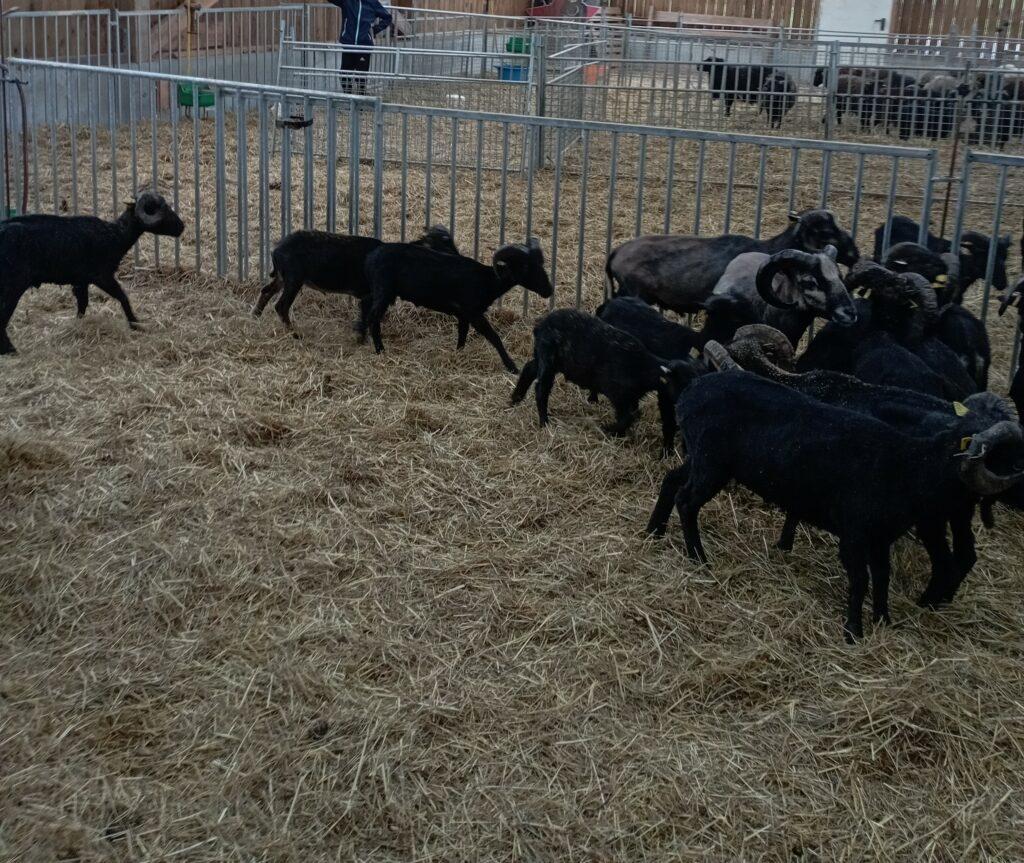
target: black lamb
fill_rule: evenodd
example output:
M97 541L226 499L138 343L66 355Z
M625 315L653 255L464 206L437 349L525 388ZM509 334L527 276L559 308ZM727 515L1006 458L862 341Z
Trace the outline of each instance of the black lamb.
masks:
M364 272L367 256L382 245L382 240L371 237L337 234L311 230L298 230L284 237L273 250L271 280L262 290L252 310L254 316L259 317L270 299L282 291L274 309L286 327L291 330L290 309L302 287L307 285L321 292L347 294L360 299L361 313L355 325L361 336L366 336L360 327L371 302L370 287ZM433 225L414 244L451 254L459 253L447 228Z
M372 302L361 328L370 331L377 354L384 350L381 334L381 322L389 307L399 298L425 308L453 316L457 319L457 349L463 349L470 325L494 346L507 370L515 373L519 370L485 316L493 302L516 286L522 286L543 298L553 296L553 287L545 270L543 253L537 240L532 237L527 245L509 245L496 250L491 267L464 256L441 253L418 245L397 243L384 244L368 256L364 272L372 294Z
M511 405L519 404L536 380L535 392L540 425L548 424L548 401L555 378L560 373L569 381L608 398L616 411L616 421L605 430L612 435L623 435L635 421L641 400L647 393L656 392L661 416L664 452L671 451L676 430L674 404L680 392L704 368L700 363L684 359L670 360L653 355L637 338L597 318L573 309L560 309L547 314L534 327L534 357L525 364L511 397Z
M71 285L76 300L79 318L84 315L88 306L88 287L94 285L119 302L130 327L138 328L139 324L127 296L117 280L116 273L123 258L144 233L178 237L185 231L183 222L161 195L146 191L135 201L127 203L122 214L116 221L110 222L91 216L29 215L10 219L0 225L0 354L16 353L7 333L7 326L22 296L30 288L46 284Z

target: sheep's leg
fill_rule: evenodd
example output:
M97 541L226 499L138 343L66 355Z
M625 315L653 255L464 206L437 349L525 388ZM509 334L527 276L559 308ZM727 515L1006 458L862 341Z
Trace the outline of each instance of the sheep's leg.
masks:
M13 288L0 286L0 355L17 353L7 334L7 327L22 296L27 288Z
M787 552L792 551L795 539L795 534L800 522L799 518L787 512L785 521L781 532L776 544L776 548L782 551Z
M120 304L129 325L133 329L139 329L140 325L138 320L133 311L128 298L115 277L110 277L96 282L97 286Z
M373 303L373 298L371 293L359 298L359 316L353 326L358 338L358 342L361 344L365 343L367 332L367 323Z
M614 403L616 415L616 421L604 427L606 433L613 436L622 436L628 431L635 421L638 410L638 403L634 401L632 402L622 402Z
M872 602L873 622L891 624L888 602L891 569L890 552L888 544L879 542L874 544L870 550L870 569L872 588Z
M469 327L469 323L467 320L459 318L457 326L457 344L456 349L461 350L464 348L468 334Z
M535 395L538 412L539 423L542 427L547 425L549 421L548 406L550 393L557 373L555 369L545 364L539 364L535 390Z
M675 406L671 396L666 390L658 390L658 404L661 418L663 441L662 446L663 456L669 455L673 449L676 433L678 429L675 416Z
M668 471L663 480L658 498L646 528L647 533L656 536L663 536L673 507L680 489L686 481L688 474L688 462L675 469Z
M844 627L844 633L847 643L852 643L863 637L862 610L869 579L865 544L862 540L841 536L839 550L840 557L848 576L848 604L847 615Z
M88 284L74 285L72 289L76 301L77 309L77 318L83 318L88 308L89 301Z
M975 541L972 524L973 520L973 506L953 515L949 520L952 536L952 553L955 565L954 577L945 598L946 602L952 602L960 586L972 570L977 560Z
M947 602L946 596L954 590L955 576L955 563L947 541L945 520L940 519L932 519L916 525L916 534L928 554L931 565L931 574L927 585L917 602L920 607L934 608Z
M280 296L275 304L275 310L288 331L293 331L293 327L290 318L290 309L296 298L302 286L302 283L286 283Z
M498 333L494 330L485 317L483 315L469 321L475 330L492 344L498 353L506 369L513 373L518 373L519 370L515 363L508 354Z
M282 286L282 281L280 275L275 275L273 279L266 285L262 289L258 298L251 311L254 317L259 317L262 313L269 300L281 290Z
M689 468L685 483L676 496L676 505L683 530L687 553L692 558L704 564L708 561L700 537L698 516L702 507L719 493L728 482L728 475L717 473L699 473L692 461L688 461Z
M521 402L524 398L530 387L537 378L537 364L535 360L531 359L524 365L519 378L510 398L510 404L515 405Z
M381 322L388 309L397 296L392 292L387 292L380 290L373 290L372 299L369 311L364 320L369 330L376 354L382 353L384 349L381 332Z

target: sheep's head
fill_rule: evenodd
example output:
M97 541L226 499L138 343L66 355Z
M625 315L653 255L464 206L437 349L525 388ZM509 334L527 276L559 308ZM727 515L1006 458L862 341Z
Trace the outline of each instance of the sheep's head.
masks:
M916 273L895 273L874 262L862 261L852 269L847 279L847 287L855 293L870 297L872 308L871 317L873 324L902 338L918 338L938 320L938 303L935 290L927 279Z
M981 496L989 496L1001 494L1024 479L1024 434L1019 423L1007 420L1003 420L978 433L962 439L960 456L962 460L959 467L960 478L972 491Z
M710 73L714 65L721 65L725 62L714 55L710 55L705 57L700 67L701 71L708 73Z
M841 326L849 326L857 322L857 312L853 301L843 282L836 264L836 248L828 244L822 253L812 254L793 249L787 249L772 256L759 268L756 279L756 288L762 299L771 306L812 312L815 316L831 320Z
M1001 317L1011 306L1016 306L1021 317L1024 321L1024 277L1015 286L1012 291L1004 293L1001 299L998 313Z
M900 274L915 273L927 280L937 292L940 306L952 301L957 294L958 259L952 254L941 255L917 243L906 242L893 245L882 259L882 266L891 272Z
M824 209L813 209L798 213L790 213L789 218L794 224L793 247L806 252L815 253L823 252L827 246L832 245L837 251L836 259L840 263L851 267L860 257L859 251L851 235L840 228L832 211Z
M144 192L136 200L126 204L126 210L139 224L145 232L164 236L179 237L184 233L184 224L178 215L162 196L155 192Z
M664 362L660 367L659 381L674 402L679 396L702 371L701 367L692 360L683 359Z
M530 238L526 245L519 244L506 246L495 252L492 261L494 270L501 285L507 289L520 285L544 298L553 296L554 289L545 269L545 260L537 238Z
M962 281L965 288L976 280L984 279L987 271L991 242L987 235L973 231L964 231L961 237L959 251ZM996 239L996 245L992 276L992 286L999 292L1006 291L1008 284L1006 269L1008 252L1011 240L1010 235Z
M426 227L423 235L413 243L436 251L448 254L460 254L448 228L442 225L434 225Z
M775 371L791 372L795 364L795 350L787 337L777 329L763 324L755 324L739 328L726 348L733 360L741 366L756 372Z

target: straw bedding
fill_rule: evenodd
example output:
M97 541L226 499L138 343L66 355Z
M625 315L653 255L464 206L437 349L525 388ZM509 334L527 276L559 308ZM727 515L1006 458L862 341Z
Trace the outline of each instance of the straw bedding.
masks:
M782 518L741 489L724 492L703 512L708 567L686 561L675 528L663 542L640 536L663 472L653 403L626 440L607 439L598 427L610 414L567 385L555 387L550 429L538 429L532 404L506 408L513 380L478 336L456 354L453 322L400 304L385 321L386 355L355 344L350 300L303 291L293 313L303 339L286 337L271 310L257 322L246 313L259 284L129 267L123 280L146 330L129 332L116 305L97 296L86 319L75 320L70 292L47 287L27 295L10 329L21 355L3 359L0 392L0 857L29 860L916 860L1017 859L1024 856L1024 669L1020 628L1024 520L1000 510L996 531L979 531L979 562L955 606L936 614L913 605L928 573L924 551L907 539L895 548L892 628L875 628L854 648L842 644L840 617L846 585L831 538L802 528L790 556L770 548ZM491 315L514 357L529 355L531 324L513 301ZM1003 386L1011 326L994 324ZM585 301L600 294L600 269L586 269Z

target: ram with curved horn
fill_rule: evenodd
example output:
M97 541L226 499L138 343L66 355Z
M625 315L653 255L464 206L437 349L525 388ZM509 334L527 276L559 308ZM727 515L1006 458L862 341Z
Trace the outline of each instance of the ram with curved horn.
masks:
M816 317L832 321L839 326L849 326L857 321L857 312L853 300L843 282L836 264L837 250L832 246L826 246L823 252L813 254L789 248L771 255L755 252L739 255L729 264L714 290L713 298L728 297L751 308L753 320L772 326L781 331L796 345Z
M672 235L647 235L628 241L612 251L606 263L606 273L614 295L636 296L648 303L681 313L700 312L731 261L739 255L750 252L759 252L770 256L785 249L794 249L813 253L823 251L828 244L837 248L837 260L848 267L858 260L859 252L850 234L840 227L834 213L824 208L789 214L790 224L779 234L763 240L743 235L704 237Z
M915 525L934 518L961 488L978 496L1009 488L1024 477L1024 440L1019 429L1000 423L966 438L954 427L924 437L907 434L875 418L826 403L746 371L726 371L697 378L680 396L676 411L688 458L682 466L668 473L648 528L655 533L664 531L673 498L681 519L688 555L700 561L707 561L699 531L699 511L733 480L771 504L839 537L839 555L849 579L845 634L850 641L863 636L862 605L870 581L874 622L889 622L890 549L893 543Z
M797 390L822 402L873 417L908 435L926 437L950 429L958 431L962 438L978 435L1003 422L1016 423L1017 414L1012 404L993 393L977 393L958 403L897 387L868 384L852 376L836 372L819 370L794 375L782 367L791 360L792 349L787 339L777 331L765 326L748 326L739 329L726 348L711 341L706 347L706 356L717 368L728 367L722 356L742 368ZM972 524L977 495L962 486L955 486L943 505L917 523L916 532L928 552L932 568L931 581L919 600L920 605L936 605L949 602L976 561ZM777 546L788 552L792 547L798 520L789 514ZM947 542L947 524L953 537L952 551Z
M856 326L843 328L828 324L816 335L796 365L799 372L819 368L852 374L870 383L893 385L951 399L961 399L978 390L978 386L952 350L932 333L940 317L934 291L924 278L912 273L896 274L873 262L862 261L852 269L846 281L847 288L863 297L856 300L858 319Z
M14 353L15 349L7 335L7 326L24 291L45 284L70 285L76 299L78 316L83 317L89 304L89 285L95 285L119 303L130 327L138 330L139 324L127 296L115 276L123 258L145 233L174 237L180 237L185 227L178 215L162 196L149 190L125 204L121 216L113 223L90 216L29 215L10 219L0 224L0 269L4 274L0 295L0 354Z

